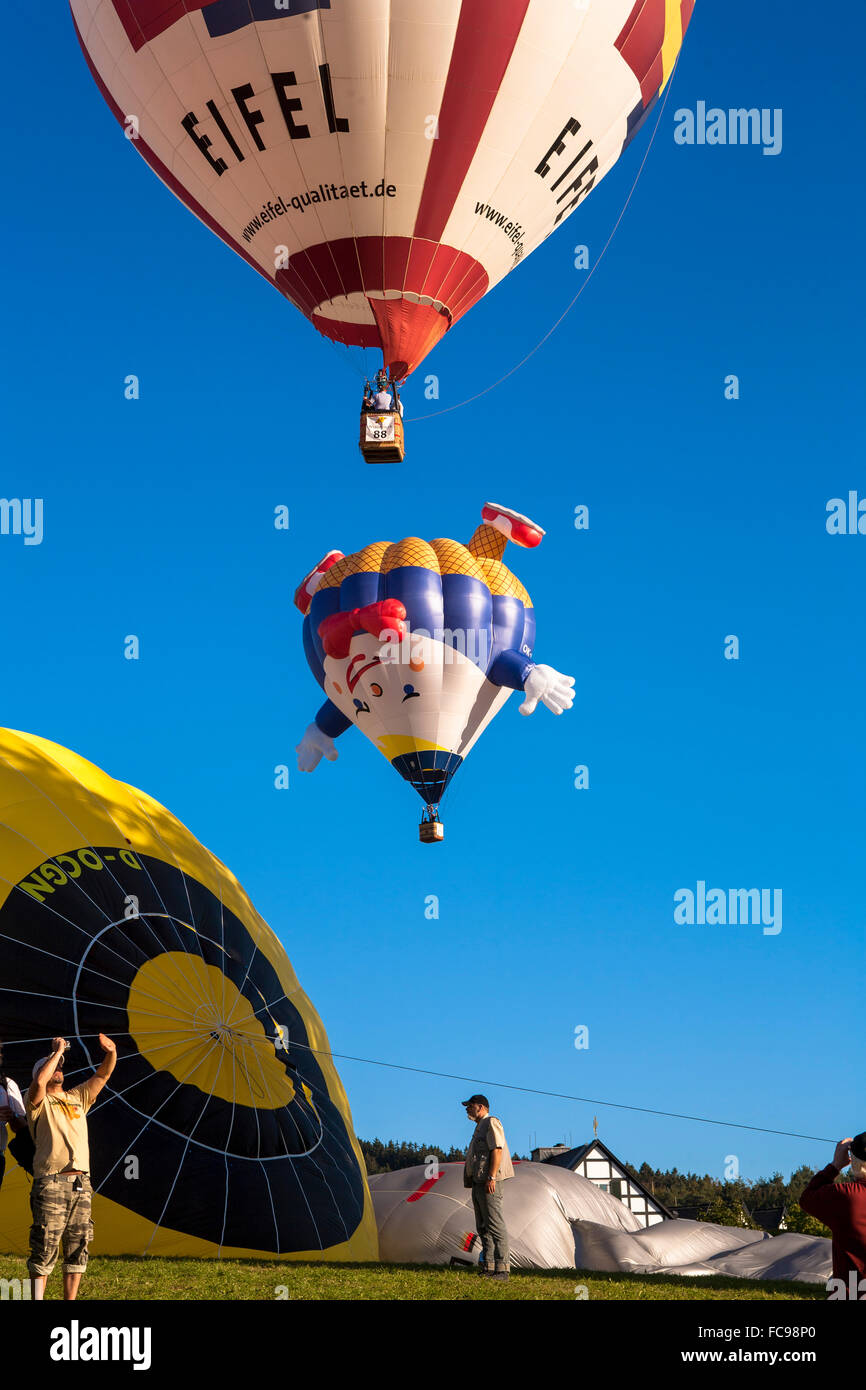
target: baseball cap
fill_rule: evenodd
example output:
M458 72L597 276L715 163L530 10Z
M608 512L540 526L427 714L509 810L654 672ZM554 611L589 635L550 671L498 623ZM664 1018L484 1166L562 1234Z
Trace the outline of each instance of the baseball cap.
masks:
M51 1053L39 1059L34 1065L32 1072L32 1078L35 1080L39 1072L50 1059ZM63 1061L65 1060L66 1053L64 1053L59 1062L58 1067L62 1068Z
M461 1103L462 1106L467 1106L471 1104L480 1104L489 1110L489 1102L487 1097L481 1094L476 1094Z

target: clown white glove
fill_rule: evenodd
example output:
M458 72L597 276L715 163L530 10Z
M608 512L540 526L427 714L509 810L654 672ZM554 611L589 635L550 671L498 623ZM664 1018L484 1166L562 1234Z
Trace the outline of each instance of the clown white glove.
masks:
M335 761L338 757L338 752L333 739L322 731L315 722L309 725L296 749L298 757L298 767L300 771L310 772L315 769L323 756L330 761Z
M528 674L524 686L526 698L519 708L521 714L531 715L535 710L540 699L555 715L560 715L563 711L572 707L574 699L574 678L566 676L548 665L541 664L533 667Z

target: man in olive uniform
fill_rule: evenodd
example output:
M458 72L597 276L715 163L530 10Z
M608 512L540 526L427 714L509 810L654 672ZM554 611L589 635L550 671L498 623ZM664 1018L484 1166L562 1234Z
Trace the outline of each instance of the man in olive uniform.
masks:
M509 1278L509 1251L508 1234L502 1208L502 1183L515 1175L501 1120L489 1114L489 1102L485 1096L477 1094L462 1102L468 1117L475 1122L475 1129L467 1151L464 1173L464 1186L471 1188L477 1231L482 1243L484 1266L483 1272L501 1281Z

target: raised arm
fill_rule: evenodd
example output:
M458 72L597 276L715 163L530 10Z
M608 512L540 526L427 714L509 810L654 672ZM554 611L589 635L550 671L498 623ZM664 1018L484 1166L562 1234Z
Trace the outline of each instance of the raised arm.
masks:
M68 1048L68 1043L61 1037L55 1037L52 1041L52 1052L32 1081L28 1094L29 1101L34 1106L38 1106L45 1100L46 1088L55 1072L61 1064L62 1057Z
M512 650L503 650L495 659L488 674L491 681L495 684L517 690L523 690L527 699L518 707L521 714L528 715L534 712L540 700L552 712L557 715L572 707L574 699L574 678L565 675L547 665L534 663L525 653Z
M800 1197L799 1204L803 1211L824 1222L842 1207L848 1207L849 1195L845 1185L840 1186L836 1184L836 1178L849 1162L848 1149L853 1139L849 1137L838 1142L835 1149L833 1161L814 1175Z
M92 1104L110 1077L116 1064L117 1056L116 1044L104 1034L99 1034L99 1042L104 1054L103 1059L92 1078L86 1083Z

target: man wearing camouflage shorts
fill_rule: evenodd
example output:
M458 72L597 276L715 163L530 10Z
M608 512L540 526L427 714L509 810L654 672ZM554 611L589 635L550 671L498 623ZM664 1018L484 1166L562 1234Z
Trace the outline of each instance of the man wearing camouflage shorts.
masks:
M62 1037L53 1038L52 1053L36 1062L26 1104L27 1119L35 1147L31 1199L32 1223L28 1267L33 1284L33 1299L44 1299L45 1284L56 1263L59 1246L63 1247L64 1299L74 1300L87 1263L89 1243L92 1238L90 1164L86 1113L109 1078L116 1064L116 1046L102 1033L98 1038L105 1057L94 1075L79 1087L64 1092L62 1062L69 1045Z
M465 1161L464 1186L471 1188L477 1231L482 1243L483 1265L481 1272L503 1282L509 1279L509 1239L502 1208L502 1183L515 1175L502 1124L498 1118L489 1114L489 1102L485 1096L477 1094L462 1102L468 1117L476 1123Z

